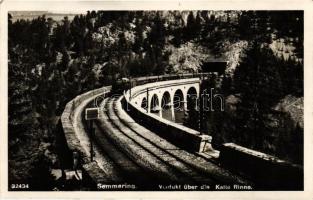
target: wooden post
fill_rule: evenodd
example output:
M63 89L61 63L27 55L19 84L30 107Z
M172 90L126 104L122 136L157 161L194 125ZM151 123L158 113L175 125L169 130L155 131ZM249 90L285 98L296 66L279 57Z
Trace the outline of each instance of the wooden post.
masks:
M149 94L149 90L147 87L146 92L147 106L147 113L150 113L150 105Z

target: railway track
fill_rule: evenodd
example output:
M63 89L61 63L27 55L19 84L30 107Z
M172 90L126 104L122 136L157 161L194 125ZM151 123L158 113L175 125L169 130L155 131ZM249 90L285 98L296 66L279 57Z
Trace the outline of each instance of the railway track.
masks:
M110 115L109 111L101 113L99 121L97 121L101 123L97 123L101 129L105 132L107 137L114 142L115 146L120 149L124 154L134 162L141 168L140 175L143 176L150 177L149 180L153 180L156 182L167 183L177 182L182 181L180 177L176 176L169 168L169 167L163 164L160 160L153 157L148 153L146 149L142 148L137 142L133 140L120 129L116 124L118 120L111 116ZM105 99L101 105L107 107L107 101L110 99Z
M113 182L124 181L128 183L133 183L137 185L142 189L148 188L152 185L168 183L201 184L246 183L246 181L234 175L196 154L191 153L181 149L170 143L156 134L145 128L137 123L122 109L121 102L121 97L110 97L103 100L101 104L101 108L100 119L96 120L95 142L100 149L102 153L107 159L111 161L109 167L114 169L114 176L117 179L111 178Z
M158 135L135 122L125 111L122 107L121 102L122 96L115 101L113 102L114 104L116 115L123 124L129 128L134 132L140 137L155 147L165 152L169 156L175 158L179 162L183 163L186 167L193 171L192 174L195 175L195 179L198 179L196 182L213 183L219 182L220 183L231 183L235 181L243 183L247 181L239 177L232 174L227 171L222 169L215 164L215 162L210 161L207 158L191 152L188 152L174 145ZM197 171L197 175L193 173ZM187 174L189 174L187 170Z

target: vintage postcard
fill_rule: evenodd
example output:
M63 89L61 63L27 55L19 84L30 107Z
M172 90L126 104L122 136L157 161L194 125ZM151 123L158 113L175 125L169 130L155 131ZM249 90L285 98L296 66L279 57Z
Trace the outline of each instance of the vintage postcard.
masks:
M312 148L312 71L313 1L200 1L196 2L184 1L161 2L147 1L136 2L128 1L5 1L1 3L1 121L1 197L8 198L52 197L57 198L136 198L259 199L313 199Z

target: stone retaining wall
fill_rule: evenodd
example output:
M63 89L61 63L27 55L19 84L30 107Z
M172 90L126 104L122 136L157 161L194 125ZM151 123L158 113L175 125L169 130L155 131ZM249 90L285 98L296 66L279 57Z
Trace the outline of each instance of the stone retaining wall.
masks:
M225 143L220 150L220 156L219 158L220 162L223 166L228 168L250 178L254 182L262 189L279 190L303 190L303 167L293 164L270 155L253 150L237 145L233 143Z
M78 96L66 104L66 105L61 117L61 123L65 138L67 146L67 152L64 152L64 155L66 155L69 157L66 159L73 161L73 154L76 153L78 154L81 168L86 176L95 183L102 180L101 177L103 176L99 173L103 170L96 164L91 163L89 158L86 152L83 148L79 140L76 135L73 123L73 119L75 110L81 103L94 96L95 98L102 94L106 94L110 91L111 87L109 85L108 87L104 87L87 92ZM93 167L89 167L91 164Z

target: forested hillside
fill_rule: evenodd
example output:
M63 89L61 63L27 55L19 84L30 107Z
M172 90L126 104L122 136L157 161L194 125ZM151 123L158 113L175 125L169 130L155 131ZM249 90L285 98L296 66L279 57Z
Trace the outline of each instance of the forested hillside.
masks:
M229 62L219 91L227 96L230 103L238 102L235 113L207 113L208 131L215 134L217 143L233 141L258 149L265 149L248 136L254 130L267 127L263 123L270 118L270 112L275 106L282 111L285 97L303 98L303 13L270 11L255 12L235 11L139 11L132 12L124 11L89 11L85 14L77 15L71 21L66 17L60 21L42 16L32 20L19 19L13 22L9 13L9 155L10 181L22 181L29 180L40 189L46 189L52 185L36 182L36 177L45 177L48 181L52 178L49 174L50 169L59 167L55 146L55 137L56 125L66 103L77 95L89 90L110 84L118 78L188 72L201 72L202 63L221 59ZM266 136L256 135L258 143ZM235 125L226 121L238 120ZM255 109L265 111L259 113ZM26 171L14 170L22 168ZM283 129L278 134L284 134ZM212 116L216 122L212 123ZM255 119L252 123L248 119ZM268 132L273 133L269 127ZM281 155L285 152L276 154Z

